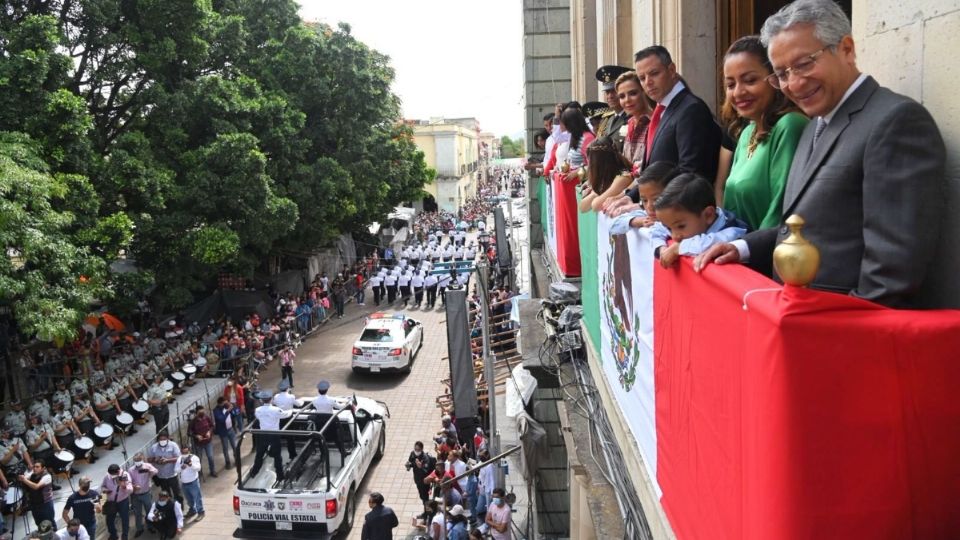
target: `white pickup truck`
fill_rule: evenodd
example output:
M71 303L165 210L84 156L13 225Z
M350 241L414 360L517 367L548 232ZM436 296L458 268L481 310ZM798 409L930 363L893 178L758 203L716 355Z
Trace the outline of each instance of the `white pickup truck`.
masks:
M355 396L351 398L336 398L343 408L332 415L318 412L309 404L293 410L281 424L281 431L260 431L255 424L242 433L238 442L238 450L246 438L271 440L281 446L282 476L275 470L273 456L265 454L262 466L255 476L250 474L254 453L242 463L239 451L235 454L238 480L233 499L233 508L240 524L233 534L235 538L261 539L290 538L330 538L337 534L344 534L352 528L356 506L355 495L372 462L382 457L385 445L386 419L390 416L387 404L372 399Z

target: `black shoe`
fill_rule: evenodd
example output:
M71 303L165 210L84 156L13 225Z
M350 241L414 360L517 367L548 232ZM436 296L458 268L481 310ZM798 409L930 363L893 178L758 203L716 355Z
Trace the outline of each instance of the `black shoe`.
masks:
M213 478L218 478L218 475L214 472L210 472L210 476Z
M194 509L191 508L189 512L183 516L185 518L183 519L188 519L198 514L197 513Z
M58 485L53 485L52 488L52 490L57 491L62 489L62 486Z
M225 469L229 469L233 468L233 466L232 464L228 462L225 466Z
M69 472L72 475L76 475L80 474L79 471L73 468L71 468Z
M137 530L134 534L134 538L139 538L145 532L142 530L138 531Z

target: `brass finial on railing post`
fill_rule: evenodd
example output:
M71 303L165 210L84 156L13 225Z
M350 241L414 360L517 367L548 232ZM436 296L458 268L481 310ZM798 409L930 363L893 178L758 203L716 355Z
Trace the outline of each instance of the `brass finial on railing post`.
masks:
M793 214L787 218L786 223L790 230L790 235L775 248L773 256L773 262L777 273L785 284L802 287L808 285L814 280L820 265L820 251L804 237L801 230L805 223L804 219L799 215Z

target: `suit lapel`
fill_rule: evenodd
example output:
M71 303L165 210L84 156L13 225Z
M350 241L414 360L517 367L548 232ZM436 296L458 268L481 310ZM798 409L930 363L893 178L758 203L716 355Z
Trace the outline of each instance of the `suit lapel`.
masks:
M821 135L815 148L812 148L813 136L816 126L816 119L810 122L799 140L795 158L792 164L785 192L782 216L788 216L802 194L809 186L816 173L831 154L838 139L851 122L853 116L863 109L869 99L878 87L878 83L871 77L867 77L841 107Z
M674 113L689 91L689 88L684 88L672 99L670 104L664 111L662 115L656 131L651 149L655 147L657 141L661 138L661 134L665 132L672 118Z

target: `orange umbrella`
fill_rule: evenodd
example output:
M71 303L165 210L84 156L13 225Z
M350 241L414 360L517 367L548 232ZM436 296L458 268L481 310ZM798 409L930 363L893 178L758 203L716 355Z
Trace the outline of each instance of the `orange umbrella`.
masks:
M107 327L113 330L120 331L125 331L125 326L121 320L115 316L111 314L105 312L101 314L102 320Z

